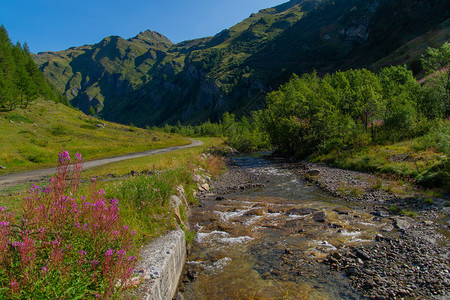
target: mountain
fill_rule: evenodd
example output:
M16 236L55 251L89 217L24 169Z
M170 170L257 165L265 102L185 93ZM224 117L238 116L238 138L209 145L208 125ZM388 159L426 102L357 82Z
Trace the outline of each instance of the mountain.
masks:
M35 59L47 78L77 107L87 113L92 108L105 119L123 123L132 123L139 126L178 122L195 123L207 120L218 120L225 111L242 114L263 106L265 94L287 80L294 73L310 72L314 69L321 73L360 67L374 69L391 64L407 63L420 72L419 55L429 46L437 47L450 38L450 2L446 0L293 0L275 7L261 10L238 24L213 36L174 44L163 35L150 31L142 32L135 37L127 40L116 36L107 37L98 44L72 48L59 52L47 52L36 54Z

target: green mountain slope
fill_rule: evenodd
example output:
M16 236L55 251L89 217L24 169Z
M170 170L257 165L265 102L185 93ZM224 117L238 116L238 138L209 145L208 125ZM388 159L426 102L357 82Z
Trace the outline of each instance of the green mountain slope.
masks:
M217 120L226 111L242 114L263 105L265 93L277 87L294 73L308 72L315 68L319 73L358 67L376 68L390 63L408 63L417 64L418 50L431 46L436 47L449 39L450 2L444 0L429 1L411 0L293 0L276 7L262 10L230 28L210 37L173 44L165 37L155 32L147 31L127 40L115 36L106 38L98 44L72 48L65 51L40 53L36 56L36 60L47 77L70 99L72 104L88 112L91 106L106 119L140 126L175 122L194 123L208 120Z

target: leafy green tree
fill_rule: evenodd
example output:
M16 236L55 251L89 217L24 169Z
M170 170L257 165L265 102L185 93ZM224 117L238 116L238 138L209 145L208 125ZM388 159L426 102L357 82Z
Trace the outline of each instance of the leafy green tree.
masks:
M384 124L387 130L390 130L389 135L394 141L411 135L415 124L417 120L417 99L420 92L420 86L414 77L412 72L405 67L407 66L390 66L382 69L378 74L382 88L383 98L385 99L386 103L384 115Z
M438 98L433 101L424 100L424 105L432 105L434 103L443 109L442 113L442 117L446 118L450 116L450 43L446 41L439 49L435 48L428 48L426 54L422 58L422 63L424 68L431 77L427 82L442 92L438 94L434 93L434 96ZM424 108L428 110L434 111L437 109ZM427 97L431 97L429 93Z

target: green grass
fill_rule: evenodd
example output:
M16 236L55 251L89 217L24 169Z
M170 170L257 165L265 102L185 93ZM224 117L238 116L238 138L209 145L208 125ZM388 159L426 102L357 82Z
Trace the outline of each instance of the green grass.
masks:
M216 138L199 138L204 142L204 146L178 150L173 152L138 158L109 164L84 171L82 185L79 190L79 195L89 195L91 177L96 177L96 189L105 189L107 198L118 198L123 222L137 232L135 241L136 245L141 245L169 230L175 228L177 221L173 210L168 201L169 196L177 194L176 186L183 186L188 203L195 203L194 192L197 188L191 179L194 171L199 172L200 167L211 176L216 176L224 170L223 161L217 157L206 158L201 155L208 147L220 145L222 141ZM0 207L6 206L8 210L16 213L20 211L23 199L27 196L31 183L26 183L0 191ZM139 172L148 171L154 172L149 175L142 174L134 177L129 175L132 170ZM183 205L180 209L180 217L186 222L186 209ZM47 186L47 180L37 184L41 186Z
M74 154L80 152L85 160L90 160L172 146L189 144L191 142L186 138L176 135L158 132L151 132L143 129L121 125L96 119L85 115L79 111L60 104L56 104L49 101L38 100L25 109L18 108L11 112L0 112L0 165L7 169L0 169L0 176L10 173L52 166L56 165L57 155L63 148ZM154 141L155 135L159 139Z
M424 136L401 142L388 145L382 145L370 146L357 150L351 150L314 155L310 160L318 162L326 162L335 167L360 171L371 172L378 174L386 174L398 179L405 179L419 182L430 188L441 188L446 189L449 185L449 158L450 122L445 122L442 128L431 132ZM374 188L379 189L393 189L389 187L382 187L379 182L374 184Z

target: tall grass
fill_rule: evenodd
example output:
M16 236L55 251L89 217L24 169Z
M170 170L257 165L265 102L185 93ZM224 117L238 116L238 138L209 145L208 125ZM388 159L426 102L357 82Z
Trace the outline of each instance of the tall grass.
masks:
M147 242L149 238L160 235L165 231L176 228L177 222L175 215L175 209L169 201L170 195L180 194L180 190L185 190L189 191L186 201L192 202L193 198L192 193L194 186L191 178L193 173L193 168L189 165L157 172L151 175L142 175L134 177L115 183L107 188L107 195L113 195L117 197L121 203L121 215L127 222L137 233L137 237L136 242L141 244ZM179 209L183 210L184 206Z

